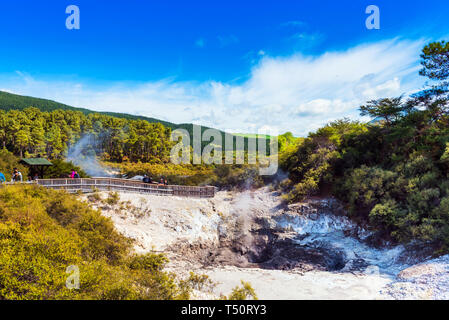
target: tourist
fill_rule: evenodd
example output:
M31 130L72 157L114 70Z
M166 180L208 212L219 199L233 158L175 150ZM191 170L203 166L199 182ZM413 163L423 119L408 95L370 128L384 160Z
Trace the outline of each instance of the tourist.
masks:
M74 169L72 169L72 172L70 176L72 179L79 179L80 177L80 176L76 170Z
M21 182L23 181L23 177L21 172L16 168L15 167L12 175L11 183L12 182Z

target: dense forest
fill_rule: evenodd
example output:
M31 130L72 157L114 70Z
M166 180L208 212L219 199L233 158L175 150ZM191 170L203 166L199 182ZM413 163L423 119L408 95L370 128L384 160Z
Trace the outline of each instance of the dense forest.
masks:
M91 135L95 141L94 146L101 150L105 159L116 161L127 159L131 161L158 162L168 162L171 144L170 139L171 129L165 127L159 123L150 123L144 120L131 120L94 113L86 115L79 111L57 110L50 112L43 112L33 106L20 110L0 111L0 142L3 147L22 157L40 154L52 159L65 157L69 149L84 135Z
M84 108L79 108L71 106L58 102L50 100L14 94L8 92L0 91L0 109L5 111L12 110L23 110L31 106L38 108L39 110L49 112L57 110L62 110L79 111L87 115L93 113L97 113L132 120L145 120L151 123L161 123L165 126L174 129L182 126L156 119L143 116L133 115L124 113L104 112L97 112Z
M77 156L96 157L109 167L117 168L122 174L129 176L149 174L158 179L162 176L169 179L171 183L195 185L201 184L232 185L244 186L248 173L256 179L257 171L254 166L240 165L233 166L231 171L222 168L218 169L216 165L174 165L170 163L170 151L176 142L170 140L172 130L160 123L151 123L145 120L136 120L111 116L99 113L93 113L85 114L80 111L57 109L53 111L42 111L35 107L28 107L21 110L0 110L0 146L3 160L0 164L0 171L4 172L8 178L12 168L20 166L17 161L24 157L35 157L39 156L49 158L55 166L46 171L45 178L55 178L68 175L74 166L63 162L73 153ZM296 139L288 132L279 138L279 147L282 149ZM23 166L20 171L26 176L27 169ZM203 149L210 141L203 141ZM81 169L77 168L83 177L86 176ZM249 140L253 138L245 138L245 147ZM247 172L247 167L251 167L251 172Z
M14 110L22 111L32 106L43 112L64 111L77 111L87 116L93 114L99 114L105 116L127 120L143 120L149 123L155 124L158 123L163 125L163 126L172 130L181 129L185 130L189 133L191 141L193 141L193 124L186 123L176 124L170 122L144 116L135 115L124 113L109 112L105 111L99 112L94 111L84 108L78 108L54 101L50 100L26 96L18 95L2 91L0 91L0 109L5 111ZM221 135L224 142L227 133L217 130ZM201 126L201 132L202 134L207 130L212 128ZM246 147L249 140L254 138L251 137L246 137L244 143ZM205 140L202 144L203 147L209 143Z
M405 242L420 240L432 243L435 247L436 252L447 252L449 248L449 73L449 43L442 41L427 45L422 52L422 66L421 75L427 77L429 81L425 89L408 97L385 98L371 101L360 107L361 114L370 116L377 121L367 124L346 119L333 122L311 134L300 146L283 156L282 167L289 172L289 179L280 185L287 193L286 200L292 202L300 201L307 197L318 195L335 195L346 204L349 214L357 220L367 222L377 230L381 238Z

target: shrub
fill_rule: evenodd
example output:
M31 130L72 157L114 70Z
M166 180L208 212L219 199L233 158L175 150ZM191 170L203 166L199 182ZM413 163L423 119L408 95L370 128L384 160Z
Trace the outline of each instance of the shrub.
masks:
M98 202L102 200L102 198L100 194L98 193L100 192L94 192L90 194L89 194L87 198L88 198L89 201L94 202Z
M188 279L184 281L184 285L190 288L197 290L203 291L212 292L213 288L215 284L209 277L209 276L202 274L204 275L195 274L194 272L190 272Z
M115 205L119 203L120 197L118 193L116 192L110 192L109 191L108 196L105 201L107 204L111 205Z
M24 180L26 180L26 178L28 174L28 168L25 166L19 163L20 159L18 157L14 156L14 154L5 149L1 149L0 152L0 172L1 172L5 175L6 181L10 181L12 177L13 169L16 168L21 172Z
M52 162L53 166L48 167L45 172L44 177L44 178L48 179L55 178L65 178L70 177L72 170L76 170L80 176L82 178L86 178L90 177L81 169L81 167L74 165L72 162L59 159L54 159L50 162Z
M236 286L228 297L222 297L222 299L227 300L250 300L250 299L254 300L258 300L257 296L254 290L249 282L241 281L241 287Z
M167 273L162 269L167 261L166 256L150 254L141 256L131 254L131 242L116 231L111 220L102 216L100 212L92 209L85 203L78 201L76 197L65 192L46 189L33 186L8 186L0 190L0 299L158 299L179 299L188 298L191 288L180 285L175 275ZM66 286L67 275L66 270L69 265L77 265L80 272L80 290L69 290Z

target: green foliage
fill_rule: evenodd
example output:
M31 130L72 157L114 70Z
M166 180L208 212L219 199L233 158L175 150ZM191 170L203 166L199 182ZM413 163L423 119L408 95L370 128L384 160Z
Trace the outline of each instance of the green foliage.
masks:
M146 174L151 177L155 181L159 181L163 176L170 184L187 185L199 185L208 181L213 174L213 166L184 164L176 165L171 163L161 164L145 163L139 162L135 163L131 162L116 163L108 162L104 162L105 165L119 170L121 174L131 178L137 175L141 175L142 176Z
M258 300L257 296L254 290L249 282L246 282L242 280L241 283L241 287L236 286L228 297L222 296L223 301L224 300Z
M446 80L449 76L449 43L445 41L441 41L439 42L435 42L425 46L421 55L423 68L420 72L421 75L428 77L433 80Z
M128 177L147 174L155 181L159 181L162 177L167 180L169 184L184 185L213 185L224 188L234 188L239 189L251 187L258 187L262 186L264 182L259 174L259 169L257 165L193 165L189 164L183 165L175 165L170 163L166 164L136 163L127 162L118 164L119 163L103 162L108 166L119 169L122 174Z
M290 132L285 133L285 134L278 136L278 152L281 153L288 152L288 150L294 149L294 147L298 145L304 139L300 138L295 138L291 132Z
M225 188L247 189L251 187L256 188L260 187L264 185L264 181L259 174L259 168L255 165L218 165L214 170L214 174L210 177L209 184Z
M134 270L147 270L151 272L158 272L162 271L165 266L168 262L168 259L162 254L144 254L146 255L134 256L129 260L129 267Z
M152 118L122 113L104 112L96 112L82 108L77 108L53 101L17 95L0 91L0 142L11 151L20 156L42 154L52 159L63 157L69 147L85 134L91 134L98 139L98 147L102 149L106 160L122 162L126 159L133 162L139 161L157 163L167 163L168 159L171 142L166 134L177 129L185 130L190 136L191 146L194 140L192 124L176 124ZM217 130L224 145L226 136L233 138L234 149L236 149L236 140L234 135ZM244 139L244 149L247 150L250 140L257 139L251 135L247 135ZM210 128L201 125L201 136ZM203 148L210 142L202 140L201 147Z
M6 111L13 109L19 110L23 110L32 106L44 112L51 112L57 110L64 110L81 112L87 115L96 112L86 109L73 107L57 102L49 100L13 94L4 91L0 91L0 110L2 109ZM101 114L131 120L144 120L153 123L161 123L165 126L173 129L177 127L175 124L148 117L127 114L108 112L101 112Z
M368 115L369 116L376 119L381 119L385 122L387 126L390 126L392 122L396 121L400 119L404 111L404 107L401 101L402 97L390 99L389 98L370 101L369 100L368 104L360 107L361 115L364 116Z
M446 146L444 153L441 157L440 160L445 163L449 163L449 143L447 143Z
M397 173L376 167L371 167L363 166L348 172L341 187L340 185L341 198L344 198L349 203L351 212L354 213L361 209L364 211L370 211L379 200L384 197L391 198L393 192L398 188L397 183L400 183Z
M171 130L159 123L151 123L145 120L131 120L124 118L118 118L97 113L86 114L79 111L57 109L50 112L43 112L36 108L31 107L21 110L0 111L0 141L4 147L21 157L42 155L52 159L60 159L64 157L69 149L84 135L89 134L95 146L102 150L104 159L121 162L125 159L132 161L141 161L157 163L164 163L169 161L170 149L173 144L170 140Z
M89 177L80 167L75 165L70 161L65 161L61 159L54 159L50 162L54 165L49 167L45 170L44 174L44 178L46 179L55 178L66 178L70 177L72 170L76 170L80 176L81 178L85 178Z
M28 168L25 166L19 163L20 159L12 154L12 153L5 149L1 149L3 150L0 150L0 172L1 172L5 175L6 179L6 181L10 181L12 177L13 169L16 168L21 172L25 180L28 173Z
M98 202L102 200L102 198L100 194L98 193L100 192L94 192L90 193L87 197L88 200L95 203L96 202Z
M119 203L120 197L118 193L116 192L110 192L109 191L108 196L105 201L108 205L115 205Z
M191 288L195 290L204 291L211 293L212 292L214 287L215 287L215 283L210 279L208 275L201 274L203 275L195 274L194 272L190 272L188 278L182 282L185 287Z
M132 255L131 250L131 242L115 230L111 220L102 216L99 211L92 210L87 204L79 201L73 196L64 192L29 186L8 186L0 189L0 299L168 299L187 299L193 288L185 283L181 283L175 275L162 271L168 259L160 254ZM80 269L80 288L71 290L66 287L67 274L65 269L73 264Z
M445 42L436 42L423 48L421 74L428 77L433 81L430 87L404 101L400 98L381 99L369 102L360 108L362 115L368 115L378 120L370 124L363 124L346 120L333 122L313 133L293 152L282 158L281 167L289 172L289 178L280 186L289 193L285 196L288 201L301 201L304 197L325 194L330 192L344 202L352 218L368 223L382 236L405 243L414 240L426 241L439 253L447 253L449 249L449 103L448 95L449 61L449 44Z
M334 174L338 163L343 152L338 150L342 143L344 137L366 132L366 126L358 122L352 122L346 119L333 122L323 128L312 134L300 144L295 153L291 153L287 157L281 156L281 168L289 172L289 177L291 182L290 191L286 197L287 202L295 202L303 200L305 197L312 196L325 192L334 182Z

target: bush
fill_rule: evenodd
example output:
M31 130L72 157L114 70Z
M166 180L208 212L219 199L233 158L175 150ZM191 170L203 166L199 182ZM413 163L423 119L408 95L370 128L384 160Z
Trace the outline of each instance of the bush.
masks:
M249 282L241 281L241 287L236 286L228 297L222 297L222 299L227 300L250 300L250 299L254 300L258 300L257 296L254 290Z
M109 191L108 196L105 201L107 204L111 205L115 205L119 203L120 197L118 193L116 192L110 192Z
M200 275L193 273L195 272L190 272L189 277L188 279L184 281L184 285L190 288L197 290L203 291L212 292L215 285L215 283L206 275Z
M44 174L44 178L48 179L57 178L66 178L70 177L72 170L76 170L80 176L82 178L86 178L90 177L81 169L81 167L75 165L71 162L69 162L59 159L54 159L50 162L52 162L53 166L48 167L45 172Z
M281 166L290 171L290 179L294 185L286 198L289 203L301 201L310 196L318 195L322 189L323 191L326 185L332 184L334 168L336 162L340 155L335 149L335 145L331 143L320 141L322 138L306 139L303 144L298 149L296 155L288 159L288 163Z
M25 166L19 163L20 159L7 150L6 149L2 149L1 151L0 149L0 172L1 172L5 175L6 181L10 181L12 177L13 169L16 168L21 172L24 180L25 180L28 175L28 168Z
M93 210L85 203L79 201L73 196L64 192L29 186L8 186L0 190L0 299L158 299L176 299L188 297L188 288L181 287L176 279L175 275L164 272L163 268L167 260L164 255L154 255L136 256L131 254L131 241L116 231L111 220L101 215L99 211ZM67 274L66 270L69 265L77 265L80 272L80 290L71 290L66 287Z

